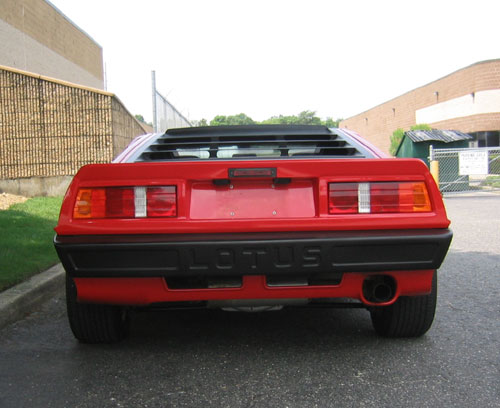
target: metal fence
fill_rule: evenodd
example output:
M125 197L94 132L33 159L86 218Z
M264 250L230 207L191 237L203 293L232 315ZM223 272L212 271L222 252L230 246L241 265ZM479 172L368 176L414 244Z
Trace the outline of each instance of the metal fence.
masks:
M440 191L446 193L470 191L500 190L500 147L476 148L454 149L432 149L431 145L430 154L430 160L438 162L439 185Z
M152 81L153 125L155 132L164 132L170 128L191 127L192 125L166 98L157 91L156 86L156 78L155 71L152 71Z

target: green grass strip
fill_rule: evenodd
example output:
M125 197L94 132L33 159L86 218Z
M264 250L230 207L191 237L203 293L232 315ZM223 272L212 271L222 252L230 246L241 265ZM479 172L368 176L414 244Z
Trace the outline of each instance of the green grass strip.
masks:
M485 181L485 184L489 186L497 188L500 187L500 177L499 175L495 175L493 176L488 176Z
M15 204L7 210L0 211L0 291L12 286L57 263L58 259L53 245L54 229L56 225L62 201L62 197L38 197L19 204Z

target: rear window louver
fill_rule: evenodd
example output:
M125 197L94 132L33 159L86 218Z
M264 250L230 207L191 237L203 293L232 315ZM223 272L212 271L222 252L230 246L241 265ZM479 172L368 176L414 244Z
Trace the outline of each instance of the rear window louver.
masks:
M158 138L142 152L136 160L148 162L155 161L186 160L222 160L267 159L284 158L339 157L352 158L365 156L340 134L331 133L327 128L321 128L321 132L310 132L314 134L303 134L303 132L288 132L284 131L271 134L256 131L232 135L222 131L214 134L199 132L195 135L183 134L172 129Z

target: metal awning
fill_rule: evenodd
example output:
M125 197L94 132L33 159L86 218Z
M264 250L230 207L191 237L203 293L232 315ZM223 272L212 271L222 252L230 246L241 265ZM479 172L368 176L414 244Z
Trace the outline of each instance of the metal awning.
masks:
M411 139L415 143L423 142L428 141L437 141L447 143L458 141L467 140L471 140L474 138L470 135L459 131L451 130L442 130L435 129L431 130L414 130L405 132L405 135Z

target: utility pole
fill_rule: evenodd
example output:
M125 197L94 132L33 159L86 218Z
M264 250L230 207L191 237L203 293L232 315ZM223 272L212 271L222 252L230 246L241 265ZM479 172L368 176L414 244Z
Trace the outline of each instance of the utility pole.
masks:
M157 121L157 114L156 93L156 80L155 71L153 70L151 71L152 85L152 99L153 119L153 123L154 133L158 132Z

